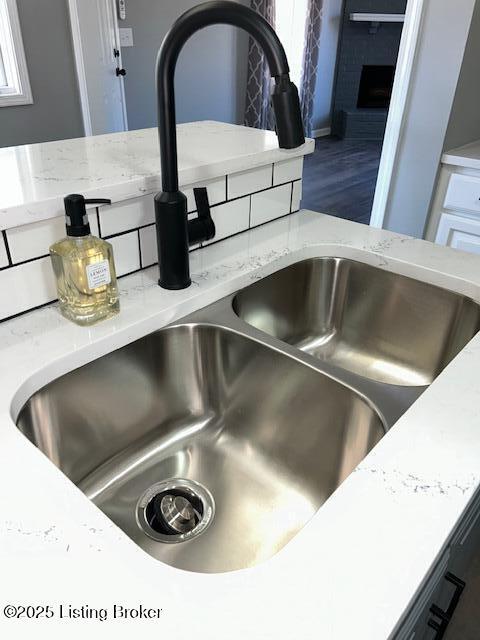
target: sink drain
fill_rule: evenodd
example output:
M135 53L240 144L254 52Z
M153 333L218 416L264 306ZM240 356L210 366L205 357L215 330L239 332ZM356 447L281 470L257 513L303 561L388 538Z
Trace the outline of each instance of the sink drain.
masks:
M170 479L153 485L147 489L138 502L136 514L138 525L148 536L157 541L168 543L177 543L190 540L205 531L212 521L215 507L212 495L206 488L194 481L185 479Z

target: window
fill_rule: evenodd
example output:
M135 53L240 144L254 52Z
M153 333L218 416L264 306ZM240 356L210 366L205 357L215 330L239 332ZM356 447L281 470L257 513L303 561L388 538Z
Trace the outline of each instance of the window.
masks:
M276 0L275 7L275 29L285 49L289 63L290 71L290 76L293 82L299 87L301 79L303 62L306 20L308 5L308 0Z
M16 0L0 0L0 107L28 104L33 102L29 80L18 15Z

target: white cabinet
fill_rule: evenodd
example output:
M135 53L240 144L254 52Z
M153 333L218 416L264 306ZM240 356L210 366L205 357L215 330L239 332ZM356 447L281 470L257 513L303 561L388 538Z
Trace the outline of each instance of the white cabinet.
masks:
M425 236L427 240L468 252L480 254L480 141L447 153L443 157L435 194L433 200Z

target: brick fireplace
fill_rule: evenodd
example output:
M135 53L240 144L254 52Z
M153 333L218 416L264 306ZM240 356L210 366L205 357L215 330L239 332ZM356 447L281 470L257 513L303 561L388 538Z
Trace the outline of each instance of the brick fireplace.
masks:
M349 15L356 13L404 14L407 0L346 0L342 20L340 42L337 63L336 80L332 113L332 133L342 138L382 139L385 129L403 23L393 22L383 22L376 24L370 22L352 21Z

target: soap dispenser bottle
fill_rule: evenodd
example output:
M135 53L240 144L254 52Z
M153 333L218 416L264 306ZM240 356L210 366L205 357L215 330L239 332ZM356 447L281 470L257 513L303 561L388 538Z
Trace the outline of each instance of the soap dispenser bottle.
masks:
M70 194L64 198L67 237L54 244L49 249L56 281L61 313L70 320L80 325L90 325L119 313L119 301L112 245L104 240L91 235L85 204L112 204L109 199L98 199L88 200L78 194Z

